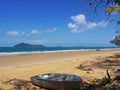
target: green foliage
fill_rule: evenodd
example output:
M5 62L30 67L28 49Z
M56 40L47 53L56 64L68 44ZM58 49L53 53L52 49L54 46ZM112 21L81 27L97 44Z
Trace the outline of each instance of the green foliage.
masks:
M109 7L111 8L107 8L105 11L106 14L110 15L112 13L120 13L120 7Z
M120 20L119 21L118 19L117 24L120 24Z
M120 26L119 27L120 23L120 0L86 0L90 6L90 8L92 8L96 14L96 12L99 12L98 8L99 9L103 7L106 7L104 11L105 11L105 12L108 17L109 21L115 21L119 28ZM119 45L120 47L120 33L119 35L117 34L115 38L112 40L110 42L116 45ZM113 18L112 16L113 14Z
M116 4L117 3L119 6L120 4L120 0L114 0Z
M111 79L111 77L107 69L107 76L106 76L101 80L101 84L104 85L110 84L111 83L113 79Z
M115 14L119 17L113 19L116 20L117 24L120 24L120 17L119 19L120 15L120 0L87 0L88 4L89 2L90 8L91 8L95 11L93 12L99 12L98 8L99 9L103 7L106 7L106 9L104 10L107 16L108 14L109 16L113 13L117 13Z
M116 36L113 40L109 41L114 44L119 46L120 44L120 35Z

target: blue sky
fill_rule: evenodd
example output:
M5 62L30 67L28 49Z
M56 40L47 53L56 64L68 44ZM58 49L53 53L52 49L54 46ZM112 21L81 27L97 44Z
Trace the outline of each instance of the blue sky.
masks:
M106 20L106 16L104 12L103 8L99 10L98 14L95 16L91 9L89 8L87 3L82 1L83 0L0 0L0 46L12 46L18 43L24 42L34 44L42 44L46 46L115 46L109 43L109 42L115 35L115 29L114 31L115 24L113 23L108 23Z

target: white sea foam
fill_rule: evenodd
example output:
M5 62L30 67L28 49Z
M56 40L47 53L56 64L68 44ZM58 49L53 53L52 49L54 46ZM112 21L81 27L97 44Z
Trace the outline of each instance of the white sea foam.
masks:
M0 56L12 56L19 55L23 55L36 54L43 54L52 53L56 53L67 52L71 52L84 51L90 51L87 49L81 49L79 50L61 50L47 51L31 51L27 52L29 51L19 52L0 52Z
M55 53L69 52L73 52L84 51L88 51L97 50L95 49L75 49L71 50L60 50L46 51L31 51L17 52L0 52L0 56L9 56L22 55L36 54L42 54ZM102 50L106 50L119 49L117 48L107 48L103 49L99 49Z

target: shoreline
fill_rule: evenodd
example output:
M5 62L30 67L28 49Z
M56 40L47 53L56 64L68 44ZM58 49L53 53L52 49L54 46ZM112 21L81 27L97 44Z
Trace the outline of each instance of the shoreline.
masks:
M109 53L109 54L114 52L119 51L119 49L115 49L113 50L105 50L97 51L93 50L87 51L78 51L68 52L52 53L36 54L23 55L9 56L0 56L0 69L8 68L18 66L27 66L35 64L43 64L51 62L62 61L77 59L85 58L89 57L93 57L101 55L103 55L104 52L104 55ZM86 56L87 55L89 56Z
M42 54L49 54L60 53L73 52L78 52L91 51L96 51L97 49L100 50L116 50L120 49L120 48L116 47L117 48L98 48L94 49L96 48L92 49L83 49L85 48L81 49L75 49L61 50L52 50L48 51L50 50L46 51L48 50L40 51L24 51L10 52L0 52L0 57L13 56L26 55L35 55L39 54L37 55Z
M109 68L109 72L112 77L114 77L116 71L120 69L119 68L120 66L115 66L120 62L119 59L113 58L112 57L116 54L120 55L120 50L103 50L99 51L93 51L75 52L69 52L50 54L29 55L13 56L0 57L0 88L4 89L5 90L13 90L11 89L18 87L13 84L11 86L11 83L16 82L14 83L19 83L19 81L27 82L26 81L26 80L30 82L31 81L30 78L32 76L39 75L47 73L58 73L73 74L78 76L82 78L85 82L90 83L95 80L99 80L105 77L106 75L106 64ZM35 87L34 85L30 84L30 87ZM26 90L26 87L22 87L21 85L21 88L25 88L22 90ZM9 82L10 80L11 82L6 84L6 82ZM110 61L114 61L113 63ZM111 66L112 64L114 66ZM109 64L110 66L108 66Z

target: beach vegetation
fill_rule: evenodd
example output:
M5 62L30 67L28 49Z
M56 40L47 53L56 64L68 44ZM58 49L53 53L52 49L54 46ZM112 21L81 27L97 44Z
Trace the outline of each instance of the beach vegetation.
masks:
M109 70L106 71L107 75L101 80L101 84L104 85L106 85L112 82L113 79L111 77L108 71Z
M92 8L93 9L95 13L100 11L98 10L102 8L103 10L104 8L104 11L107 16L108 23L109 22L115 21L118 26L116 27L118 27L117 31L119 32L120 30L119 26L120 28L120 0L86 0L89 4L90 8ZM118 36L118 33L113 39L113 40L109 41L112 43L119 46L120 44L120 32Z
M114 36L116 37L112 40L110 42L116 45L120 45L120 36Z
M117 16L113 17L114 18L108 21L114 21L114 20L118 23L116 24L120 24L120 0L87 0L88 4L89 2L90 8L92 8L93 9L95 13L100 11L98 10L101 8L103 8L106 15L108 16L112 15L116 15Z

